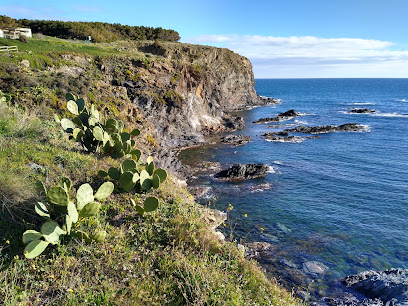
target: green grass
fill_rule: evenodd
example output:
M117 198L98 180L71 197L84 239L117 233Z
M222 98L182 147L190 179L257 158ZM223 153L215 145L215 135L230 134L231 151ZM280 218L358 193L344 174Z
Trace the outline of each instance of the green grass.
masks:
M114 47L108 46L103 46L98 44L94 44L86 43L81 41L75 42L70 42L66 40L51 37L47 37L42 39L36 38L32 38L28 39L28 43L24 43L17 40L13 40L2 38L0 38L0 45L5 46L14 46L14 45L18 47L19 52L31 52L35 54L40 54L44 52L51 52L49 51L67 53L73 52L78 53L83 53L95 56L98 55L106 55L114 53L119 53L119 51L116 51Z
M5 63L18 64L23 60L29 60L31 68L44 69L51 67L65 65L69 66L73 64L71 61L62 59L62 55L77 54L95 57L100 56L110 56L114 55L121 56L130 56L135 53L120 49L108 44L92 44L81 41L71 41L50 37L43 38L32 38L28 39L28 43L24 43L17 40L13 40L2 38L0 38L0 46L17 46L19 51L19 52L4 53L4 52L0 53L0 63Z
M41 179L47 187L53 186L60 176L69 176L77 186L88 181L92 185L99 185L102 181L95 176L99 169L105 169L112 165L117 166L118 161L82 153L78 147L69 142L54 124L14 109L10 109L0 114L0 121L3 127L0 133L0 194L9 194L8 198L0 197L2 208L0 212L0 300L7 305L299 305L298 301L274 282L268 279L256 263L247 261L234 243L220 244L214 235L207 220L208 211L195 203L190 195L171 177L153 194L160 199L161 205L157 211L142 217L131 204L130 197L140 204L147 195L122 193L117 190L103 205L99 217L90 218L87 222L90 227L107 230L109 237L101 244L86 244L75 239L66 239L61 245L49 247L42 255L32 260L24 260L21 236L26 229L37 229L41 223L33 214L32 205L42 198L34 186L35 179ZM14 132L28 129L35 122L40 122L43 127L31 132ZM29 165L34 163L40 166L36 171ZM15 113L26 120L15 120Z

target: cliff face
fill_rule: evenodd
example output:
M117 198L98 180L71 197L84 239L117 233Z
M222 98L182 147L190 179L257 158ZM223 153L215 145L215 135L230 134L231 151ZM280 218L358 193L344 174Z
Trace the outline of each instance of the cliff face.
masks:
M261 99L254 90L254 80L251 63L248 59L225 49L193 45L170 43L139 44L138 49L151 57L144 61L134 61L127 63L128 70L124 80L119 80L116 86L124 86L130 99L147 120L155 125L159 137L171 148L188 146L203 143L205 135L243 128L244 124L243 119L229 114L228 111L239 110L255 105L267 103L271 101ZM100 66L108 75L114 73L115 66L114 62L105 62Z

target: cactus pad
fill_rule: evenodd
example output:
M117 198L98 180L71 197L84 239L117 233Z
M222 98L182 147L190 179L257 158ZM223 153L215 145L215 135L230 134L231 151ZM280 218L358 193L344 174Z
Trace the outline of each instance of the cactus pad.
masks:
M145 212L149 212L153 211L157 209L159 205L159 202L157 198L155 197L147 197L144 202L144 210Z
M78 210L82 210L84 206L88 204L89 203L93 202L94 198L93 194L93 190L91 186L88 184L82 184L77 191L77 196L76 194L77 202L77 208Z
M99 243L103 242L105 239L107 235L107 232L105 231L98 231L100 232L96 232L92 237L93 240Z
M75 125L71 120L64 118L62 119L61 120L61 125L64 130L70 133L72 132L75 127Z
M67 206L68 217L69 215L73 223L76 223L78 220L78 213L77 208L76 208L74 203L73 202L69 202Z
M50 218L50 215L48 210L46 206L46 205L41 202L37 202L35 205L35 212L40 216L44 217L48 219Z
M134 174L132 172L128 171L125 171L120 177L120 184L124 191L128 192L134 188L135 184L135 182L133 182L133 178Z
M81 211L79 216L82 217L90 217L95 215L98 213L101 206L101 204L96 202L92 202L86 205L85 205Z
M111 182L105 182L105 183L101 185L93 197L99 200L103 200L110 196L114 189L114 184Z
M47 242L51 243L52 244L58 244L60 241L60 236L65 234L65 233L55 221L47 221L42 225L41 229L41 233Z
M27 259L32 259L36 257L42 253L45 250L49 243L45 241L40 240L36 240L31 242L25 247L24 254Z
M42 234L34 230L28 230L23 233L23 243L26 244L27 244L33 241L38 240L42 237Z
M94 136L96 140L100 141L104 141L104 133L102 129L98 126L95 126L92 131L93 135Z
M121 175L119 170L117 168L113 167L112 167L108 170L108 174L111 179L115 180L119 180Z
M160 178L160 182L164 182L166 180L167 176L167 171L163 169L159 168L157 168L154 172L154 174L158 176Z
M134 129L130 134L130 135L135 136L141 135L140 134L140 130L138 129Z
M122 164L123 171L129 171L136 168L136 164L134 160L130 159L126 159L128 160L125 160Z
M67 108L71 113L75 115L79 115L78 106L73 100L71 100L67 102Z
M50 202L57 205L65 206L67 205L69 201L69 197L67 192L66 191L66 190L61 187L53 187L49 189L47 193L47 197Z
M152 181L152 187L156 189L160 186L160 177L159 179L158 175L154 174Z

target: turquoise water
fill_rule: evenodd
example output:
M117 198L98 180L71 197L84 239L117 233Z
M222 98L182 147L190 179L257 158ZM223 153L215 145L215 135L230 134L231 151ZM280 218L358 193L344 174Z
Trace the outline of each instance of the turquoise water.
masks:
M235 207L229 214L233 225L224 229L227 236L233 231L234 239L248 241L266 241L278 247L271 256L262 263L273 273L280 272L282 282L288 286L299 286L311 291L316 296L334 294L341 287L338 281L341 277L368 269L381 270L393 267L408 268L408 79L276 79L272 80L256 80L255 90L261 95L282 99L281 105L255 108L239 114L245 118L246 128L235 133L253 137L252 141L245 146L233 148L227 145L219 145L188 150L181 154L181 158L192 163L201 160L218 161L224 168L234 163L266 163L274 168L265 178L238 183L219 182L208 176L199 177L193 183L212 187L217 198L212 207L226 210L230 203ZM268 142L259 136L265 132L281 130L251 122L263 117L270 117L292 108L306 115L281 123L297 125L321 125L354 122L367 126L367 132L338 132L322 135L317 139L309 139L299 143ZM329 268L325 273L317 275L305 273L302 265L308 261L316 261ZM351 107L376 109L376 114L350 114L346 111ZM293 270L303 271L305 278L301 281L294 279Z

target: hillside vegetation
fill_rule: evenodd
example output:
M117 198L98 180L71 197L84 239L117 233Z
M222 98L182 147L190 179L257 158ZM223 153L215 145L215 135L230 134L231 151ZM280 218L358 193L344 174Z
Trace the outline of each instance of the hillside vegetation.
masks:
M171 175L156 189L143 193L132 190L126 192L115 182L115 190L102 204L98 214L80 221L93 232L107 231L106 239L100 242L71 237L62 238L61 243L49 246L41 255L29 260L24 257L22 235L26 230L39 229L44 222L35 212L34 206L38 201L46 203L47 199L35 181L41 180L47 189L54 187L63 176L71 179L74 190L88 182L95 190L108 179L98 176L98 171L120 166L124 157L114 158L103 152L88 153L79 144L68 140L68 136L53 118L54 113L73 119L65 98L66 92L71 91L85 98L88 107L92 102L103 119L114 118L125 122L124 131L140 130L141 134L135 138L135 146L141 151L143 160L162 144L155 134L155 127L135 109L122 89L107 85L105 77L114 77L109 82L119 83L134 78L149 80L152 76L152 65L163 60L131 43L101 44L91 45L52 38L34 38L25 43L0 39L0 45L18 45L20 53L0 54L0 168L0 301L7 305L298 305L299 301L266 276L256 263L245 259L242 251L232 242L220 242L214 231L214 212L197 204L176 178ZM157 210L142 215L137 207L149 196L157 197L160 204ZM116 70L109 76L105 76L100 67L114 63ZM138 75L127 69L129 63L143 67L144 75ZM191 57L184 55L179 61L180 66L197 64L186 61Z

